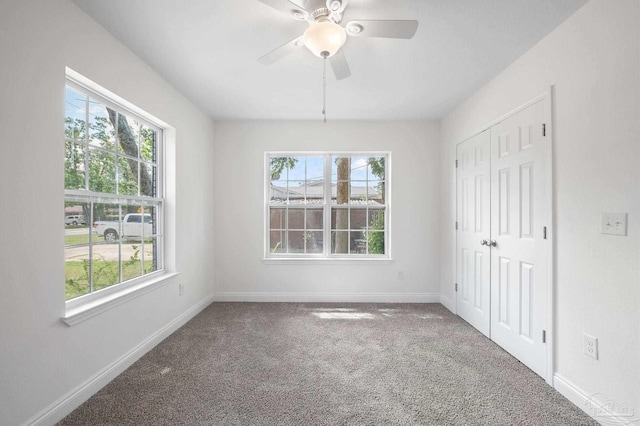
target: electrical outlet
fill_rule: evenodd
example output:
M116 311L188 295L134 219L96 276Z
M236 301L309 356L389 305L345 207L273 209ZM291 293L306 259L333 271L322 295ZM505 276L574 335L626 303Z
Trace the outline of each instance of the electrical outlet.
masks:
M626 236L627 234L627 213L605 213L607 212L601 214L601 233L604 234Z
M182 296L184 293L184 285L185 284L181 283L179 285L179 296Z
M598 358L598 342L597 338L584 333L583 334L583 346L584 354L593 358L597 360Z
M404 278L404 271L401 270L397 272L397 279L399 280L403 280Z

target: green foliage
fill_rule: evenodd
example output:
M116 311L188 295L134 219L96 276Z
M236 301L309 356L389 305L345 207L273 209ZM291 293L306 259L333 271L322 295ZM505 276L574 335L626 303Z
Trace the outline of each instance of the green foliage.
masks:
M385 176L385 157L370 157L368 160L372 172L379 180L384 180Z
M281 178L282 172L286 169L293 169L297 163L298 159L294 157L272 157L270 160L271 180L277 180Z
M122 281L120 279L119 262L116 260L106 260L101 257L93 257L93 292L109 286L135 278L141 275L141 260L139 256L141 247L133 245L134 253L129 259L122 262ZM65 264L65 292L67 300L89 293L89 285L90 263L88 259L78 261L67 261ZM152 272L154 267L153 260L148 259L144 263L144 273Z
M384 216L384 212L380 211L373 215L371 223L369 225L369 230L367 234L368 249L370 254L385 254L384 239L384 229L385 223Z

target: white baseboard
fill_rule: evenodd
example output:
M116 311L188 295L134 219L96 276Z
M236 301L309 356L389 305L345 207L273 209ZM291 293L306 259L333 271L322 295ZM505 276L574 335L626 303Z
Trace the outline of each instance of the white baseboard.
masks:
M634 413L634 409L629 407L622 406L606 396L600 393L588 393L555 372L553 380L554 388L561 394L592 418L602 425L640 425L640 419L638 413Z
M273 292L218 292L213 294L215 302L296 302L357 303L440 303L440 295L436 293L325 293Z
M53 425L61 420L129 367L141 357L207 307L213 300L212 294L189 309L128 352L78 387L65 395L25 423L39 426Z

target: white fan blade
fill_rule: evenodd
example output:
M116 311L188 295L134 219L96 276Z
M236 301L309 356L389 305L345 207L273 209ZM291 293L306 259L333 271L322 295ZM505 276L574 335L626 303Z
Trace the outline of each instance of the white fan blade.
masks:
M351 74L349 66L343 51L341 48L337 53L330 57L329 56L329 60L335 76L337 80L341 80L346 78L350 76Z
M413 37L417 30L418 26L418 21L414 20L355 20L349 22L346 26L347 35L358 37L370 37L393 38L409 39Z
M298 49L299 47L304 45L302 38L302 35L290 41L266 54L259 58L257 61L265 65L269 65L281 59L292 52Z
M302 0L296 2L288 0L257 0L262 3L275 9L290 16L295 16L292 12L297 11L304 12L306 17L306 0Z

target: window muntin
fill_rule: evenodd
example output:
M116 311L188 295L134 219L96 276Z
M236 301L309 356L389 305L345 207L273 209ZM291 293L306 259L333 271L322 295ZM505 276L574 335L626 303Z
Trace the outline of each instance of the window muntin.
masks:
M65 291L67 300L72 299L120 284L131 282L135 279L163 269L163 235L162 230L163 198L161 180L162 129L100 95L68 79L65 96L65 215L78 214L86 217L86 223L75 226L65 225ZM137 222L123 222L127 214L144 215L144 227L139 215Z
M327 153L293 154L267 153L268 172L267 177L268 186L267 219L267 257L348 257L353 258L388 257L387 194L386 195L388 153L336 154Z

